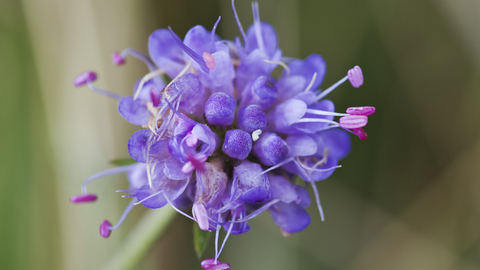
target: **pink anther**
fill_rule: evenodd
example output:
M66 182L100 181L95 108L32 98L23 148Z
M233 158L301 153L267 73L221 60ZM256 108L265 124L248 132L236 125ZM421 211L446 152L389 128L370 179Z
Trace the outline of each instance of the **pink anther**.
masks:
M185 144L186 142L187 146L192 147L196 146L198 142L198 138L194 135L191 133L189 134L188 134L186 139L185 140Z
M369 116L374 114L376 110L375 107L369 106L364 106L362 107L350 107L345 111L349 114L354 115L360 115Z
M93 194L83 194L81 195L73 196L70 198L70 202L73 203L77 204L78 203L82 203L93 202L97 200L97 195Z
M113 52L111 56L112 56L112 61L115 65L119 66L117 65L123 65L125 62L125 58L124 58L120 55L121 54L117 52Z
M362 85L363 85L364 81L363 74L361 69L358 65L348 71L347 76L348 74L348 78L351 83L353 87L358 88Z
M348 129L352 129L361 128L365 126L368 122L368 117L363 115L349 115L347 116L341 117L339 120L340 127Z
M223 263L217 259L217 264L215 264L215 259L211 258L212 259L207 259L201 262L201 267L206 270L228 270L230 269L230 265L227 263Z
M208 52L204 52L203 54L203 58L206 64L207 68L211 70L214 69L216 64L215 61L214 57L209 53Z
M209 230L209 221L207 215L206 209L204 205L200 203L194 203L193 206L192 210L193 216L196 220L201 230Z
M92 82L96 80L97 78L97 74L94 72L90 71L86 71L77 76L74 80L74 86L77 87L81 86L87 83L88 82Z
M357 135L359 138L359 139L363 140L367 140L368 137L366 132L362 129L364 128L357 128L352 130L356 136Z
M101 223L99 232L102 237L107 238L110 236L111 230L111 223L109 221L105 220Z

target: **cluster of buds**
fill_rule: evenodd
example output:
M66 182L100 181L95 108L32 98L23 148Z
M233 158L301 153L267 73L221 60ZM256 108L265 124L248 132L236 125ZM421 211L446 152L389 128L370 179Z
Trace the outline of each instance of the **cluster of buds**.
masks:
M218 260L229 235L247 233L250 229L248 221L267 210L284 235L300 232L310 224L310 216L305 209L310 205L311 199L306 189L307 183L311 184L322 220L324 216L315 182L327 179L339 166L338 161L346 156L351 148L349 132L364 140L368 137L363 129L375 107L350 107L343 113L334 112L334 102L324 98L347 79L355 89L363 85L363 73L358 65L347 72L346 76L325 91L319 89L326 73L326 65L321 55L313 54L302 60L283 57L275 30L270 24L260 21L258 3L252 3L254 22L245 34L238 18L232 1L232 8L242 37L231 41L223 40L215 34L220 17L210 32L200 25L190 29L182 41L171 29L159 29L150 35L148 43L149 56L129 48L112 54L114 65L123 65L128 55L144 62L150 72L136 82L131 96L123 96L96 88L93 83L98 76L89 70L75 78L75 86L87 85L94 91L118 100L118 112L130 123L142 127L128 140L128 151L136 163L107 170L90 176L82 184L82 194L71 198L72 203L94 202L98 196L87 192L87 184L93 180L115 173L126 173L130 185L128 190L120 190L133 198L116 226L105 220L100 226L100 235L106 237L121 224L131 210L139 204L152 209L160 208L168 204L180 213L198 223L200 230L216 231L215 258L205 260L200 264L205 270L230 269L229 265ZM279 65L285 70L279 78L272 77L271 73ZM219 250L218 236L222 226L227 233ZM292 180L298 176L305 181L304 186Z

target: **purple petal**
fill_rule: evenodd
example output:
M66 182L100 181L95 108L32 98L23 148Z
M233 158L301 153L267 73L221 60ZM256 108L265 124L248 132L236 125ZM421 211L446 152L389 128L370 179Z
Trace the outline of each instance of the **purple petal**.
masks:
M182 172L182 168L184 164L185 163L180 162L175 159L171 158L165 160L164 173L167 177L173 180L182 180L188 177L191 174L186 174Z
M307 135L292 135L288 137L287 137L285 141L289 147L290 150L288 155L291 157L304 156L309 156L314 155L317 151L317 145L316 143L311 136Z
M264 22L260 23L261 28L261 32L266 53L271 57L277 49L278 43L278 39L277 34L274 28L271 24ZM254 25L251 25L247 31L247 47L248 51L253 51L254 49L258 49L257 39L255 34Z
M322 142L323 143L323 147L319 148L318 154L323 154L324 147L328 147L328 153L329 157L332 157L338 160L343 158L350 152L351 146L351 140L349 134L345 131L341 129L330 129L321 132L317 135ZM319 146L318 139L315 140Z
M240 200L244 202L255 203L260 203L266 201L270 199L270 185L266 174L261 174L263 170L260 165L252 162L244 161L243 163L235 167L233 176L232 195Z
M148 109L146 105L145 101L139 100L141 99L134 100L132 96L128 96L121 99L118 105L118 110L121 116L126 120L132 124L137 125L143 126L148 124L149 119L152 117L152 113Z
M171 78L175 78L180 72L184 67L183 52L181 48L179 47L170 33L167 29L158 29L150 35L148 42L148 47L150 56L157 66L164 70Z
M278 175L270 174L268 174L268 178L270 182L270 188L273 200L274 199L279 199L284 202L286 203L290 203L297 200L298 196L294 185L289 181L282 176Z
M133 169L128 172L127 173L127 178L130 184L130 189L132 190L136 190L138 189L148 182L148 178L147 174L146 165L142 163L138 163Z
M320 86L324 79L326 71L326 64L324 60L320 55L316 54L312 54L304 60L297 60L290 63L289 67L291 72L290 76L300 75L305 79L305 83L302 87L304 90L310 82L313 77L314 73L317 73L317 76L313 84L311 89L315 90ZM281 78L280 82L282 82L287 76L286 72L284 72Z
M301 186L295 185L295 189L297 193L298 197L297 201L295 203L300 206L304 208L305 208L309 207L311 203L311 199L309 194L307 190Z
M145 163L146 163L146 159L147 143L149 139L153 134L149 129L141 129L134 133L130 138L128 142L128 150L131 157L138 162Z
M284 232L290 233L294 233L299 232L306 228L310 223L311 219L308 213L301 207L294 203L287 204L282 202L280 202L269 208L269 210L273 220Z

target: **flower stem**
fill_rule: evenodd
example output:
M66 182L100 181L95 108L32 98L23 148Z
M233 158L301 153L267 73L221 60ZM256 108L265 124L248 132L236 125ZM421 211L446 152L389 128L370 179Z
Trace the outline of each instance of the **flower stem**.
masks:
M173 220L177 213L170 207L165 207L161 209L148 211L135 227L130 233L124 243L120 246L112 257L107 263L103 265L102 270L125 270L134 269L154 242L165 232L168 226Z

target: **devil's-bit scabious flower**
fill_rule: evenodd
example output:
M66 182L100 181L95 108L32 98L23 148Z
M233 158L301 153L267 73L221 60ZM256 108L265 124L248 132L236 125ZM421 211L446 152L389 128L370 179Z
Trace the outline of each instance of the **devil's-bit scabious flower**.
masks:
M201 230L216 231L216 243L215 258L204 260L200 265L205 269L230 269L229 265L218 260L229 234L242 234L251 230L247 222L267 209L284 235L302 231L310 224L310 217L306 210L311 201L306 184L311 184L322 220L324 216L315 182L326 179L339 167L338 162L349 153L351 146L349 132L364 140L368 138L364 128L376 108L368 106L347 108L345 113L336 112L333 101L324 98L347 79L355 89L363 84L362 70L357 66L349 70L344 78L325 90L319 89L326 73L326 63L320 55L312 54L304 60L293 60L282 56L275 30L270 24L260 21L258 4L253 2L254 23L245 34L238 18L232 0L232 9L241 34L234 42L223 40L215 33L220 17L210 32L200 25L190 29L182 41L171 29L158 29L150 35L148 45L149 56L129 48L112 55L114 65L124 65L127 56L132 56L144 62L150 72L135 82L131 96L123 96L99 89L94 86L97 75L90 71L80 74L74 81L75 86L87 85L94 91L118 100L118 111L128 122L141 127L128 141L128 151L136 163L107 170L90 176L82 184L82 194L71 198L72 203L94 202L98 196L87 192L87 184L93 180L115 173L126 173L130 185L124 196L133 198L116 225L104 220L100 226L100 235L105 238L117 229L134 206L139 204L154 209L170 204L174 209L196 222ZM277 79L270 74L278 65L284 68L283 74ZM222 245L218 250L219 231L223 227L227 232ZM292 181L297 175L304 180L306 185L297 185Z

